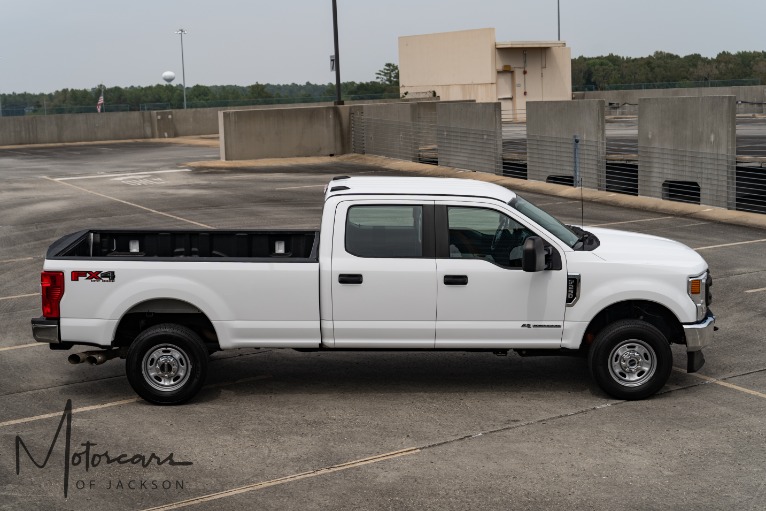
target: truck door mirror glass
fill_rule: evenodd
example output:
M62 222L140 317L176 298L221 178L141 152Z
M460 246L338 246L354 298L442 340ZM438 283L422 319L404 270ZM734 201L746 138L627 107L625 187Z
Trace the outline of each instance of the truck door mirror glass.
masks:
M524 243L524 249L522 263L522 269L526 272L535 272L545 270L545 252L543 240L536 236L531 236L526 239Z

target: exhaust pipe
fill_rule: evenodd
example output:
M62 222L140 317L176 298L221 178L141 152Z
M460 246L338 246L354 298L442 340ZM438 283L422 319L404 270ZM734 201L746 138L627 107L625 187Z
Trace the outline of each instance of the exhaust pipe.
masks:
M78 364L83 363L86 361L87 355L88 357L87 352L82 352L84 353L74 353L68 356L68 359L67 359L70 364Z
M70 364L80 364L86 362L92 365L99 365L119 355L119 349L109 349L107 350L94 350L71 354L67 359Z
M92 365L100 365L114 358L119 355L119 349L111 349L109 350L85 352L89 354L88 355L85 361Z

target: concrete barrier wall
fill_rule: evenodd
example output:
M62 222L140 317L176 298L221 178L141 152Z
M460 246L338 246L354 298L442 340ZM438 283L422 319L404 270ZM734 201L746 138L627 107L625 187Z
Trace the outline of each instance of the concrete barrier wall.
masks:
M317 107L225 111L219 112L220 152L222 160L244 160L248 159L336 155L349 150L348 134L344 134L344 129L348 130L350 106L324 106Z
M413 161L417 160L419 146L416 135L414 103L398 103L385 105L363 105L362 114L365 120L364 141L364 146L366 154L373 154L388 157Z
M442 103L436 105L436 121L438 156L438 165L499 174L502 172L502 131L501 106L499 102L493 103Z
M647 89L612 91L600 91L578 92L573 93L574 99L602 99L609 103L638 105L640 98L679 97L701 97L734 95L737 101L757 104L743 104L739 106L739 113L766 113L766 89L766 85L754 86L710 87L693 88Z
M150 112L113 112L115 113L69 114L42 116L0 117L0 145L40 144L152 138L152 118Z
M579 163L583 187L597 189L605 189L605 100L583 100L581 101L544 101L527 103L527 175L529 179L546 182L551 176L574 176L575 160L574 135L579 137Z
M677 181L698 183L700 190L700 203L725 208L734 208L736 151L736 96L708 97L640 98L639 103L639 166L638 173L639 195L666 199L667 189L663 190L663 182Z
M39 116L0 117L0 145L13 145L82 142L152 138L171 138L175 136L215 135L219 133L219 112L229 110L233 107L213 107L215 108L183 109L146 112L115 112L84 114L70 114ZM255 105L236 107L236 111L249 110L279 110L301 108L312 106L333 106L332 102L313 103L286 105ZM385 100L353 101L347 104L374 104L399 103L399 99L385 99ZM437 97L429 101L438 101Z

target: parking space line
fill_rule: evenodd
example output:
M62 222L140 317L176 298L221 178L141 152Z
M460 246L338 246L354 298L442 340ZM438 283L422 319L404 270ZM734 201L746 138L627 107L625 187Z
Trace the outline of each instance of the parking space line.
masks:
M20 258L4 260L0 260L0 264L16 262L31 260L36 259L33 257L23 257L25 258Z
M766 394L737 385L723 380L710 377L697 373L688 373L683 369L677 367L673 367L674 370L678 372L690 375L703 380L707 382L716 384L735 390L766 399Z
M275 486L291 482L355 468L370 464L376 463L414 454L420 452L420 448L408 448L340 464L291 475L279 478L243 486L177 502L161 506L146 509L142 511L167 511L203 503L228 497Z
M72 413L78 413L117 406L129 403L140 401L140 397L133 398L96 405L89 406L72 409ZM45 414L0 422L0 427L32 422L48 418L59 417L61 416L61 411Z
M75 180L90 179L114 177L135 176L140 175L185 172L191 172L191 169L185 168L181 169L173 169L153 171L126 173L116 173L92 175L55 178L56 181L64 181Z
M299 189L306 188L319 187L323 187L327 185L325 184L320 184L318 185L312 185L296 186L286 187L274 188L274 190L282 190Z
M760 288L747 290L746 289L745 293L754 293L759 292L766 291L766 287L762 288Z
M573 203L577 203L579 201L572 200L568 200L566 201L562 201L543 203L535 203L536 206L540 207L552 205L569 204Z
M47 344L43 343L36 342L34 343L24 344L20 345L3 347L0 347L0 352L5 351L18 349L31 347L38 346L43 346Z
M74 188L100 197L115 201L147 211L191 224L208 229L214 229L214 227L198 222L167 213L156 210L107 195L80 187L70 183L54 179L47 176L41 178Z
M703 250L726 247L742 245L746 244L759 243L766 242L766 238L764 239L760 239L738 242L730 243L707 246L699 247L694 248L694 250Z
M627 224L630 223L645 222L677 218L674 216L665 216L663 217L658 217L643 219L633 220L627 221L610 222L608 223L590 225L593 227L597 227L613 225Z
M40 297L40 293L32 293L30 294L25 294L10 296L4 297L0 297L0 301L14 299L32 297L36 296Z
M82 407L72 409L72 413L79 413L122 405L142 401L141 397L135 397L127 399L121 400L101 404ZM7 426L37 421L49 418L61 416L61 411L57 412L22 418L10 420L4 422L0 422L0 428ZM202 389L219 388L259 380L267 379L273 377L270 375L262 375L233 381L207 385Z

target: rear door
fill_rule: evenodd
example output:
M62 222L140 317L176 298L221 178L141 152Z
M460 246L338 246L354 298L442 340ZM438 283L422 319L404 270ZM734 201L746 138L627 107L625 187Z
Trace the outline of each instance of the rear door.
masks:
M434 348L436 313L436 263L434 257L434 227L433 202L406 200L382 200L358 201L340 202L336 210L333 235L332 276L333 327L336 348Z
M437 274L437 307L436 348L545 348L560 347L565 309L567 275L564 257L553 257L558 268L537 272L525 272L520 268L524 241L527 237L541 235L495 205L478 206L446 201L436 204Z

